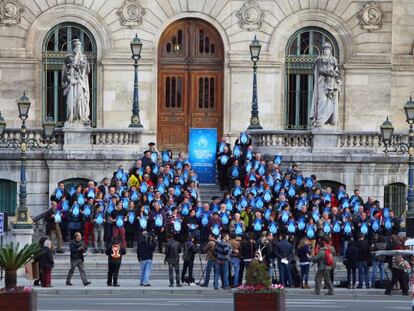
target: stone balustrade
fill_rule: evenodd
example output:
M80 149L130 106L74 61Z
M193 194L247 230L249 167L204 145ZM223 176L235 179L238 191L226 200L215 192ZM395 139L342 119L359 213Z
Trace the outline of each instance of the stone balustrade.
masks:
M113 147L132 147L130 146L140 147L142 140L141 142L142 131L138 131L135 129L92 129L91 136L91 144L95 150L102 148Z
M7 146L11 142L20 140L20 128L6 128L0 138L0 146ZM27 139L35 141L41 146L46 146L47 142L43 134L43 128L32 128L27 130ZM50 140L51 149L56 150L61 150L63 145L63 134L61 129L56 129L54 135Z
M379 132L357 132L301 131L275 130L273 131L263 130L248 131L258 151L264 154L308 152L324 152L341 154L356 153L382 153L384 148ZM392 141L391 148L402 142L407 142L408 134L394 134ZM324 139L317 141L322 141L321 146L320 144L315 151L316 137L321 136L331 138L326 140L326 147L323 146Z

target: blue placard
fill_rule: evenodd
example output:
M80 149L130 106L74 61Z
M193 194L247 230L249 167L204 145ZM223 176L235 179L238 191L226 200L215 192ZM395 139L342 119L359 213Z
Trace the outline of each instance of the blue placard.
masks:
M4 213L0 213L0 236L3 236L4 232Z
M217 133L217 129L211 128L190 128L189 133L189 161L197 175L200 183L216 183L216 169L215 165L216 155Z

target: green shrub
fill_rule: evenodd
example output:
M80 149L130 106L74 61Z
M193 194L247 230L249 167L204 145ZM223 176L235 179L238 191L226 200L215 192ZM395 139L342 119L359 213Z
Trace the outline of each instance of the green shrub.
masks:
M246 276L246 284L251 285L262 285L266 287L272 286L271 285L271 281L270 277L268 273L268 270L265 264L255 260L253 260L250 264L247 269Z

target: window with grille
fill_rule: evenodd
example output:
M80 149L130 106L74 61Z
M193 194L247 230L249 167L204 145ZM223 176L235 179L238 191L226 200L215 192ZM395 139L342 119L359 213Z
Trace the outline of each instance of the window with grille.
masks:
M394 183L384 186L384 207L387 207L394 211L395 216L399 217L403 215L405 211L406 207L406 185L403 183Z
M62 66L67 55L71 53L71 41L78 38L82 44L82 51L87 57L90 64L91 71L89 75L90 101L90 115L89 117L92 122L92 126L96 126L96 59L97 55L96 50L96 44L92 35L87 29L80 25L72 23L64 23L56 26L48 32L43 45L42 61L43 73L43 117L52 116L59 126L63 126L66 119L66 103L63 92L61 76L62 72Z
M301 130L308 129L311 125L309 117L312 102L314 82L313 69L313 65L316 59L320 54L322 46L326 41L332 44L334 56L338 59L338 46L333 36L325 30L315 27L307 27L296 32L290 39L287 46L286 51L286 114L285 129Z

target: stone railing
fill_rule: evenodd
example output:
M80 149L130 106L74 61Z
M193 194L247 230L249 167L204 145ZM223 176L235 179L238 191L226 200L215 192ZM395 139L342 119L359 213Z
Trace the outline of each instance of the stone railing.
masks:
M361 151L382 152L384 147L381 138L380 133L376 132L343 132L339 134L337 147L341 149L347 149L354 150L356 149ZM407 142L408 138L408 134L397 134L399 133L393 135L391 145L392 147L397 145L402 142Z
M142 131L138 131L134 129L93 129L91 133L91 144L95 147L99 147L107 146L105 147L124 146L140 146L141 142Z
M312 136L310 131L264 131L258 131L250 131L249 134L253 139L255 146L262 148L268 148L272 149L274 148L287 149L294 148L309 149L309 152L312 145Z
M264 154L284 153L307 152L325 152L341 154L358 153L382 153L384 148L379 132L323 132L301 131L278 130L272 131L262 130L248 131L258 151ZM392 146L395 146L402 142L407 142L408 136L403 134L394 134L392 141Z
M0 138L0 145L6 146L8 141L9 142L15 139L20 139L20 128L6 128L3 133L3 134ZM46 146L46 140L43 134L43 128L33 128L31 129L27 129L27 139L33 139L38 142L40 146ZM56 150L62 150L64 139L61 129L56 129L53 137L51 138L50 143L51 149Z

